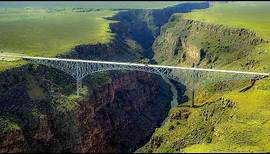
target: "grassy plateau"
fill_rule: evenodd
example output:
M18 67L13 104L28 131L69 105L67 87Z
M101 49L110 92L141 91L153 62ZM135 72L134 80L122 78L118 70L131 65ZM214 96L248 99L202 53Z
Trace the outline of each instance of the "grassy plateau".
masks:
M0 2L0 52L25 54L31 56L37 56L52 57L62 53L70 51L75 46L81 44L87 44L106 43L112 39L113 35L110 31L109 24L115 21L110 21L102 18L112 16L118 12L118 9L158 9L174 5L180 3L180 2L119 2L41 2ZM11 62L0 61L0 71L4 70L25 64L23 61Z
M52 11L45 9L0 9L0 50L3 52L25 54L31 56L38 56L53 57L60 53L66 52L76 45L81 44L98 43L107 43L112 37L108 26L111 21L106 20L101 17L112 16L115 12L106 10L102 11L80 12L73 12L72 10ZM0 62L0 69L12 67L24 62L9 63L11 62Z
M230 2L228 3L217 3L208 9L195 11L184 15L185 18L199 21L206 22L212 24L219 24L235 28L246 28L256 32L256 35L270 41L270 11L269 6L270 8L270 2ZM262 62L262 66L269 66L270 62L270 43L268 43L263 46L260 46L249 56ZM270 72L270 68L268 67L263 70ZM237 66L237 64L232 64L235 66L229 66L232 67Z

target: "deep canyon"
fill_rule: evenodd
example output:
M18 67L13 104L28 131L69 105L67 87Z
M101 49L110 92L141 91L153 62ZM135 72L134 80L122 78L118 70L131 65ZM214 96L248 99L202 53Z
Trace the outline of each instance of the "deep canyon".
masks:
M174 85L178 93L172 92L170 84L159 76L147 73L134 71L113 71L95 74L89 76L83 80L84 94L79 97L74 97L75 81L69 76L64 74L60 71L42 66L28 64L21 67L8 70L0 74L0 100L1 104L0 115L1 120L0 127L0 152L89 152L133 152L146 144L150 140L151 144L155 138L151 140L150 139L156 128L160 127L167 116L172 104L171 100L178 98L179 102L184 98L185 86L180 83ZM182 63L189 65L194 62L202 66L213 67L221 63L227 64L237 60L241 57L247 55L255 46L268 42L258 37L254 33L245 29L235 29L202 23L184 19L174 14L190 12L194 9L204 9L209 7L209 2L198 2L194 3L185 3L162 9L149 10L139 9L132 9L120 12L114 16L107 19L119 21L110 25L111 32L115 34L115 38L106 44L84 44L76 46L71 51L58 57L128 62L140 62L174 64ZM222 52L228 53L232 50L236 51L233 58L220 56ZM256 61L251 62L242 67L256 67ZM225 101L227 106L233 106L231 102ZM202 35L196 35L198 31ZM199 44L197 40L203 40ZM215 35L210 34L214 31Z

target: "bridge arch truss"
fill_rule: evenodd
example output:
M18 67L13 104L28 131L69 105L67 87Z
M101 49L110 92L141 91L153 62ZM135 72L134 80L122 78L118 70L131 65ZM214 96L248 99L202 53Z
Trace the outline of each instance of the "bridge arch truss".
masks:
M189 88L193 91L198 85L205 84L210 84L210 83L227 81L236 80L256 80L265 77L265 75L248 73L238 73L232 72L234 73L211 71L203 71L199 69L198 70L194 69L185 69L166 67L157 67L153 65L138 64L109 62L111 63L96 61L73 60L52 58L42 58L26 57L22 58L34 64L39 64L43 65L60 70L66 73L71 76L76 80L77 84L77 95L79 95L82 84L82 79L90 74L107 71L140 71L159 75L173 80L181 83L185 85L190 85Z

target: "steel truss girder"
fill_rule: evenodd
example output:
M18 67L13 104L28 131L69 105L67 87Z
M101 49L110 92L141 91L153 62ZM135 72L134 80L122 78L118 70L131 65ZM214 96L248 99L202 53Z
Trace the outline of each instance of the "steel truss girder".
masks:
M171 68L157 67L140 66L124 65L115 64L93 63L73 61L61 61L45 59L25 59L31 63L44 65L53 68L60 70L68 74L74 78L77 82L77 93L79 93L81 82L83 78L90 74L94 73L114 70L119 71L123 70L134 71L140 71L160 75L184 84L193 89L200 85L210 84L212 83L228 81L237 80L242 80L259 79L261 76L250 74L238 74L232 73L214 72L210 72L194 70L188 70Z

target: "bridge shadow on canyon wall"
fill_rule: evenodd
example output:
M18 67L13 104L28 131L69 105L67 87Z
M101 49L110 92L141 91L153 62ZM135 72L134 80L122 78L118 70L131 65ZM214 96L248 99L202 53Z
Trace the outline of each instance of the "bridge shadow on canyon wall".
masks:
M0 152L133 152L147 142L156 128L160 126L162 122L166 117L170 108L170 102L172 98L172 94L168 85L164 82L160 76L147 73L134 71L130 72L121 72L115 71L88 76L83 81L84 86L88 89L86 97L80 98L74 98L73 95L76 89L75 80L71 77L60 71L42 66L27 64L27 65L9 70L0 74L0 100L1 104L0 115L1 124L0 129L5 131L0 132L1 147ZM66 58L131 62L137 62L143 58L147 58L151 59L153 56L152 45L156 36L158 36L161 26L166 23L172 14L178 12L186 12L196 8L204 8L208 7L208 3L192 3L188 4L181 4L177 6L159 10L130 10L122 12L111 18L112 19L121 21L110 25L112 32L116 33L116 37L108 44L85 45L78 45L69 53L58 56ZM186 89L183 85L175 84L181 97ZM15 129L6 129L7 127L16 125Z

